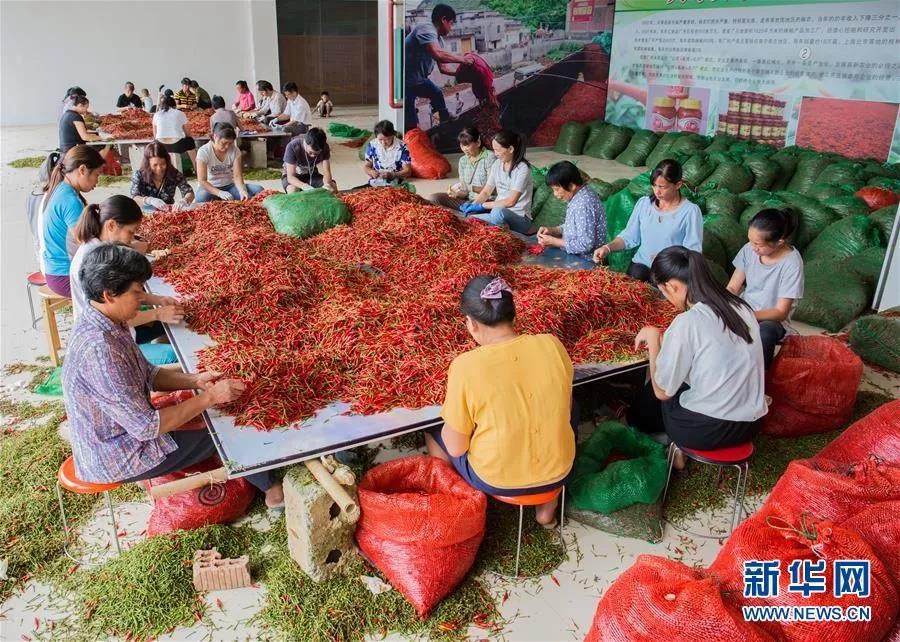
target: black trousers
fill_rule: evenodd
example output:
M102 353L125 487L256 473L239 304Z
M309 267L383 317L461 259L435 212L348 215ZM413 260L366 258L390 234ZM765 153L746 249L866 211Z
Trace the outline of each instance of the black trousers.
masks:
M765 368L769 368L774 357L775 348L783 339L786 333L784 326L778 321L759 321L761 339L763 351Z
M636 263L633 260L629 265L626 274L632 278L644 282L649 282L651 277L650 272L650 268L642 264Z
M630 408L628 414L628 424L644 432L651 433L665 432L676 445L693 449L706 450L729 447L750 441L757 435L762 425L761 421L743 422L718 419L688 410L680 405L680 397L690 387L684 384L673 399L662 401L655 396L652 384L648 382Z
M185 137L173 143L163 143L164 148L171 153L185 153L196 148L195 140L191 137ZM180 168L177 168L180 172Z
M324 184L324 178L316 169L312 175L297 175L297 177L301 182L309 185L314 188L321 188ZM283 175L281 181L284 190L287 191L289 183L287 177Z
M175 441L178 447L175 451L171 453L159 464L153 468L141 474L121 481L128 483L141 481L180 471L188 467L202 462L217 453L210 435L206 429L178 431L169 433ZM255 487L264 492L273 486L273 479L270 470L246 476L247 481Z

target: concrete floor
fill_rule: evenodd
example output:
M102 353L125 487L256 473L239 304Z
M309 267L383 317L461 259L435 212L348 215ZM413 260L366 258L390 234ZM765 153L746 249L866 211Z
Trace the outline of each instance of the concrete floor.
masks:
M580 640L586 634L599 598L607 586L642 553L651 553L681 560L690 565L708 565L720 550L718 540L698 539L668 528L663 542L656 544L614 536L571 522L566 528L570 557L554 573L558 586L548 577L512 584L490 579L497 596L508 590L509 598L500 607L502 615L511 621L503 632L506 639L519 641ZM3 272L0 285L0 362L6 364L17 361L32 361L47 352L42 329L32 330L24 288L25 276L38 268L24 214L24 199L36 171L11 169L6 164L13 159L41 154L56 146L56 126L0 128L2 171L0 233L0 263ZM262 604L265 586L255 589L210 593L204 598L211 604L221 598L225 608L209 610L212 617L192 627L177 630L162 640L195 640L260 639L260 634L246 623ZM49 598L49 587L33 581L0 607L0 640L11 640L34 636L33 619L59 619L67 615L58 603ZM333 146L333 162L338 186L347 187L364 182L356 150L337 145ZM149 503L134 503L120 511L121 529L130 534L125 543L139 541L149 515ZM640 170L581 156L579 166L591 175L609 181L637 174ZM82 530L82 540L89 549L101 549L105 539L105 521L102 512ZM370 128L376 116L370 108L339 110L333 120ZM730 511L722 510L713 515L702 514L686 527L698 532L722 527L730 518ZM866 369L864 385L898 396L897 381ZM31 395L21 389L22 376L4 378L0 391L28 399ZM450 180L436 181L414 181L420 195L445 190ZM87 195L89 202L98 202L110 194L127 192L127 184L111 188L100 188ZM533 164L545 165L563 157L552 152L540 151L528 155ZM752 511L764 498L751 498L747 505ZM475 639L485 637L481 629L472 629L471 634ZM263 182L266 187L279 188L278 181ZM393 451L382 451L382 458L393 457ZM812 328L803 328L803 332L817 332Z

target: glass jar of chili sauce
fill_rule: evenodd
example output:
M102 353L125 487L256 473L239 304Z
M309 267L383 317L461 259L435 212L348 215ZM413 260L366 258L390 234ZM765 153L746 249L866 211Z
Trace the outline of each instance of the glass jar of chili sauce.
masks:
M674 99L664 96L659 96L653 99L653 106L650 123L650 129L657 132L666 132L673 131L675 127L677 114Z
M700 133L700 125L703 117L701 100L696 99L686 98L680 102L677 112L677 121L676 125L677 131L683 132Z
M666 96L675 100L681 100L685 99L689 97L689 88L682 86L668 86L666 92Z

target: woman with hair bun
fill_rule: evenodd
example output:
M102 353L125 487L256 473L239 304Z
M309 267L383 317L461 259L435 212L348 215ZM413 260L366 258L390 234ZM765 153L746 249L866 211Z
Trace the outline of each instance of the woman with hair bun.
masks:
M772 208L761 210L751 219L748 231L748 242L739 252L733 262L735 270L727 287L730 292L743 298L754 311L755 316L759 323L766 368L771 365L776 345L782 340L789 330L788 322L796 300L803 298L804 286L803 261L799 251L790 244L788 240L794 231L794 223L790 212Z

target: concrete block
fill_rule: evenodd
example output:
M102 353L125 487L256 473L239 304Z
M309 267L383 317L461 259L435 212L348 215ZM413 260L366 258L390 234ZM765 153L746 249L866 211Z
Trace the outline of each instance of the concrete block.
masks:
M319 582L342 572L344 567L357 553L353 539L356 519L349 519L303 464L291 468L284 477L285 515L290 556L313 581ZM356 498L356 484L343 487L351 497ZM336 479L346 478L338 468L334 475Z

